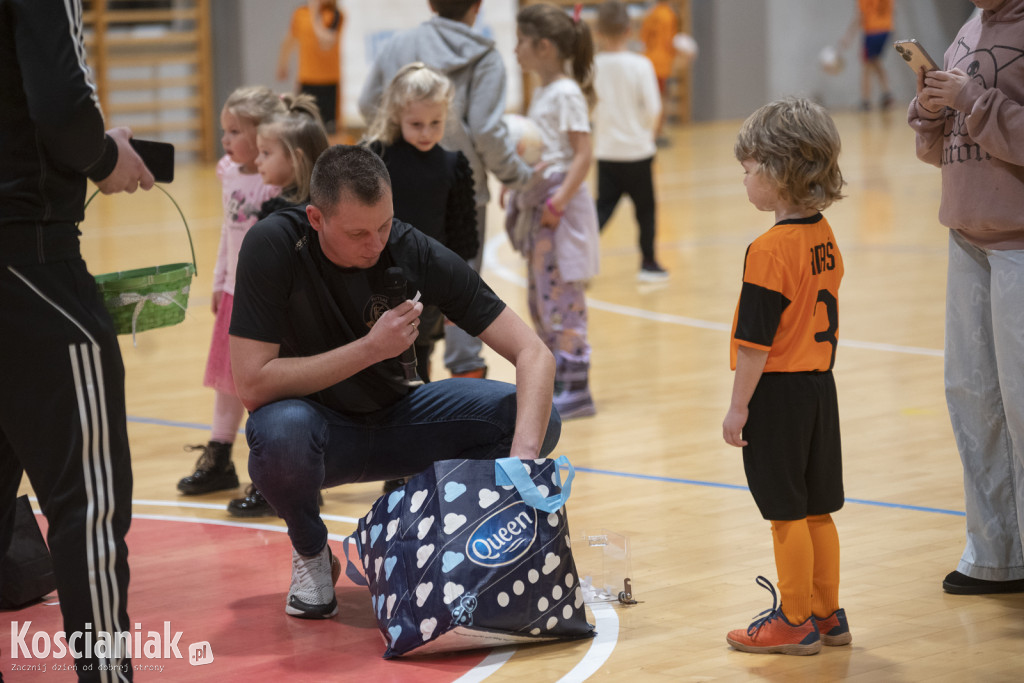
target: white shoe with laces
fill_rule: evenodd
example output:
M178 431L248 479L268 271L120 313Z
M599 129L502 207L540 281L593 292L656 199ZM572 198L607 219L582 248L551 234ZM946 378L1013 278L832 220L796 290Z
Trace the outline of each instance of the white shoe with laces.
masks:
M317 556L308 557L301 555L293 549L293 562L292 579L286 603L286 613L297 618L316 619L327 619L337 614L338 608L334 587L340 575L341 564L338 558L334 556L327 544Z

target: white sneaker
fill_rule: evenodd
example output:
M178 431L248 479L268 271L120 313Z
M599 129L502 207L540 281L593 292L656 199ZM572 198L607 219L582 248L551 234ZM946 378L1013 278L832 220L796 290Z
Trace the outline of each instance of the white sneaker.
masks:
M340 576L341 564L338 558L334 556L327 544L324 549L316 556L309 557L298 554L293 548L293 564L292 579L286 603L286 613L291 616L309 619L324 619L332 617L338 613L338 606L334 590L334 586Z
M669 279L669 273L656 263L644 263L637 274L637 280L641 282L662 282Z

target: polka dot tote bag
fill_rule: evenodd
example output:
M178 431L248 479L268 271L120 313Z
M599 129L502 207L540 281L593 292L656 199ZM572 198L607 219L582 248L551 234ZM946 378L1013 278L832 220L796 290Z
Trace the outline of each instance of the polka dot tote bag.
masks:
M387 648L384 657L549 640L592 637L594 628L586 620L583 595L570 547L570 536L565 503L570 493L573 469L564 455L557 460L541 459L530 461L508 458L495 461L443 460L408 480L405 486L381 497L361 521L354 535L370 591L372 607ZM560 465L569 470L564 484L561 479Z

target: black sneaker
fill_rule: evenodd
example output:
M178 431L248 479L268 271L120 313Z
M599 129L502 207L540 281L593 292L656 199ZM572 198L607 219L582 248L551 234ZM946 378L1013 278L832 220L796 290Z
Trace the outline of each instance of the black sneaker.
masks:
M232 444L211 441L206 445L184 446L185 451L192 451L201 450L202 452L196 463L194 473L181 479L177 485L178 490L187 495L197 495L222 490L236 488L240 485L231 457Z
M947 593L963 595L974 595L1024 592L1024 579L996 581L973 578L958 571L953 571L944 578L942 586Z

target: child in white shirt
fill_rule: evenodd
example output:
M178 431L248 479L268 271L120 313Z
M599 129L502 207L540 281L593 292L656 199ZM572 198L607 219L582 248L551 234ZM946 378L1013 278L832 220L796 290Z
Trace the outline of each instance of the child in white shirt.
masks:
M657 78L649 58L626 50L630 29L630 19L624 3L613 0L607 0L599 9L597 24L598 37L603 49L595 58L595 75L594 84L598 99L594 112L594 150L597 161L597 210L599 225L602 231L622 196L627 194L634 204L642 261L637 277L642 281L658 281L668 279L668 274L655 258L656 204L653 183L652 168L655 151L655 130L662 107Z

